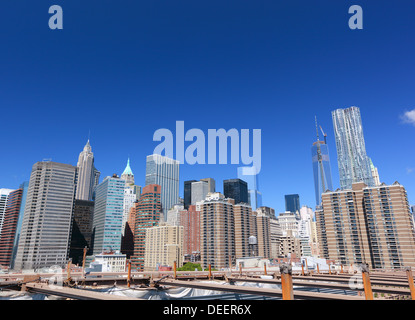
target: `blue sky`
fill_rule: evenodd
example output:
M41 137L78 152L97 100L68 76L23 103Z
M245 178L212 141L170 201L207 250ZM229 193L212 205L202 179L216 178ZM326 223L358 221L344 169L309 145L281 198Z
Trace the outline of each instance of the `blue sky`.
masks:
M137 184L144 184L146 154L151 154L158 143L152 140L154 132L160 128L175 129L176 120L185 121L185 129L262 129L262 168L259 180L264 205L274 207L277 212L284 211L284 194L299 193L301 205L315 206L310 147L315 139L314 115L328 134L334 187L339 187L336 152L330 111L355 105L361 109L367 152L378 168L381 180L389 184L397 180L405 186L411 203L415 203L415 157L414 142L415 126L400 119L403 113L415 109L414 73L415 44L413 40L415 3L411 1L298 1L255 1L251 0L227 1L110 1L106 0L76 1L22 1L2 0L0 6L0 62L1 154L0 187L15 188L29 178L32 164L45 158L76 165L78 155L91 132L91 142L97 167L104 176L122 172L129 156ZM181 165L181 195L183 181L208 177L216 179L217 189L222 192L222 180L237 177L237 165ZM351 31L348 27L348 8L355 3L361 5L364 12L364 29ZM49 7L55 4L61 5L64 13L64 30L48 29Z

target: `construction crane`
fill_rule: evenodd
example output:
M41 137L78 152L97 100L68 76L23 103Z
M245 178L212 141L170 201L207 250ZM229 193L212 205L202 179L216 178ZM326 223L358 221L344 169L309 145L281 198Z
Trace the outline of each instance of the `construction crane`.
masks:
M324 138L324 141L326 145L327 143L327 135L323 130L320 124L320 128L323 134Z

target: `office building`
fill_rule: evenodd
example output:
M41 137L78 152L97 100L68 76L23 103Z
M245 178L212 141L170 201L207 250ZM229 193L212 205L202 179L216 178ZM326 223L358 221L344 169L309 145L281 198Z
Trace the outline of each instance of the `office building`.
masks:
M285 211L294 213L298 215L299 214L300 206L300 202L299 195L297 194L292 194L288 195L285 195Z
M123 215L124 195L125 182L115 174L112 177L108 176L97 186L95 198L93 223L94 235L93 254L96 255L105 252L115 252L121 250L122 224Z
M223 183L224 196L227 198L230 198L235 200L235 204L242 203L249 203L248 198L248 187L247 182L244 181L240 179L230 179L228 180L224 180Z
M89 201L93 199L93 193L95 188L98 184L100 172L95 168L94 163L94 157L91 146L89 140L88 140L83 150L80 154L78 160L77 166L78 170L77 184L76 191L76 199Z
M161 186L155 184L151 184L144 187L140 198L136 204L136 209L134 233L134 254L131 258L133 268L139 271L144 271L146 235L146 230L158 225L161 219L162 214L161 207Z
M175 205L179 203L179 166L180 162L176 160L156 154L147 156L146 161L146 173L145 184L148 185L155 184L161 186L161 202L164 221L167 221L167 211Z
M10 268L14 270L14 264L16 257L18 247L19 243L22 226L27 196L29 185L29 181L26 181L19 186L19 187L22 191L21 201L19 213L16 226L15 228L12 254L10 264Z
M362 182L352 184L352 189L323 193L322 209L316 211L316 218L321 258L331 259L344 265L368 263L371 268L380 269L396 269L415 266L415 244L414 223L410 211L405 188L396 182L392 185L382 184L376 187L368 187Z
M0 264L1 266L9 268L11 263L14 243L21 206L22 197L24 189L20 188L9 193L5 209L3 226L1 231L0 242ZM5 195L3 189L0 189L0 194Z
M371 159L369 158L371 170L372 175L373 179L374 186L379 186L381 184L380 181L378 170L378 168L374 166L374 165Z
M214 193L216 192L215 187L215 180L212 178L203 178L205 179L200 179L200 181L207 182L208 186L208 193Z
M271 258L271 235L270 218L264 213L255 211L257 212L253 212L253 217L255 221L254 226L256 227L255 234L257 241L257 256L265 258Z
M253 210L255 210L262 206L262 194L259 190L258 181L258 175L256 172L256 167L238 167L238 178L246 182L248 187L248 202Z
M191 185L191 204L194 205L198 202L204 200L209 192L209 186L208 182L204 181L196 181L198 182L193 182Z
M277 259L280 255L280 238L282 237L283 233L279 224L278 220L275 218L270 218L270 258L273 259Z
M188 208L192 203L191 195L192 191L192 184L193 182L197 182L197 180L190 180L188 181L184 181L184 199L183 197L184 205L184 209L188 209Z
M298 230L299 220L296 215L293 212L287 211L279 214L277 218L280 226L283 233L289 231L291 231L294 236L298 236Z
M71 241L70 248L69 257L72 258L72 263L81 265L83 258L84 248L88 248L86 254L88 255L92 254L93 246L93 227L94 205L94 201L79 200L75 200L74 207L73 219L72 224Z
M321 195L327 190L333 190L329 152L326 137L326 135L323 131L324 137L324 141L320 141L319 136L317 124L317 118L316 121L316 125L317 141L313 143L311 150L312 156L313 173L316 202L317 207L321 204Z
M369 157L367 156L360 111L360 109L356 107L351 107L346 109L339 109L332 111L333 126L335 134L339 172L340 182L340 186L342 190L347 190L352 189L352 183L363 182L370 187L374 186L374 182L371 169Z
M24 212L19 243L15 263L15 269L36 269L55 265L62 266L66 265L68 259L75 193L75 185L77 168L73 166L50 161L36 162L32 169Z
M146 233L144 267L144 271L156 271L159 266L169 266L173 267L175 262L177 267L183 267L183 226L173 226L162 223L160 225L149 228L146 229Z
M1 189L0 190L0 236L1 238L2 230L3 226L6 212L7 207L7 203L8 199L10 193L14 191L15 190L3 188Z

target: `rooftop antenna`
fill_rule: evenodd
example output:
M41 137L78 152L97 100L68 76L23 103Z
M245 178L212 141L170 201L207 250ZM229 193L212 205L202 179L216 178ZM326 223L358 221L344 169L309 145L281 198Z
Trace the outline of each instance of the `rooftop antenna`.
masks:
M319 136L318 127L317 118L315 115L315 123L316 127L317 141L319 141Z

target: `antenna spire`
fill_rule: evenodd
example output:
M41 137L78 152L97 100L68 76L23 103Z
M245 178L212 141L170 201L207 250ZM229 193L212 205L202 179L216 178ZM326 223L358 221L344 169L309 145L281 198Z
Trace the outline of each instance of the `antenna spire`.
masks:
M318 129L317 116L315 116L315 121L316 129L317 141L319 141L319 134Z

